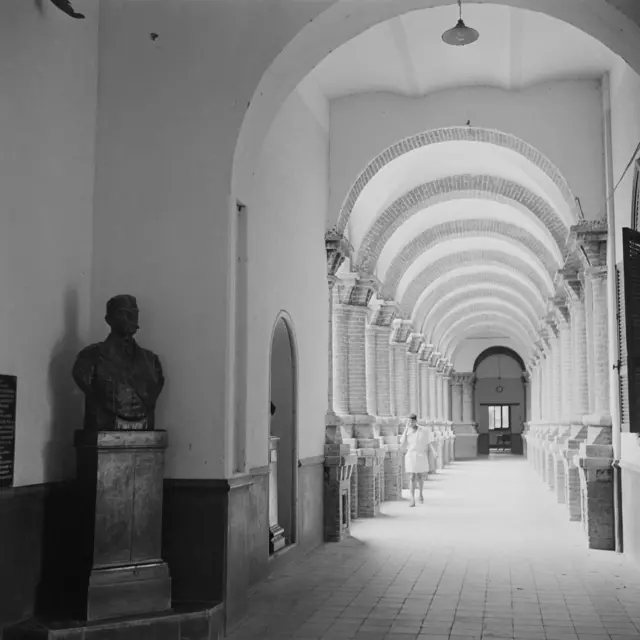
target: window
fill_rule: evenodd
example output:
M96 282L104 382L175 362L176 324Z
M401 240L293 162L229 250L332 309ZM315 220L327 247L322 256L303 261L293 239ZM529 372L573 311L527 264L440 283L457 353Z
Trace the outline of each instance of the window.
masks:
M510 407L506 404L501 406L488 406L489 418L489 430L510 429Z

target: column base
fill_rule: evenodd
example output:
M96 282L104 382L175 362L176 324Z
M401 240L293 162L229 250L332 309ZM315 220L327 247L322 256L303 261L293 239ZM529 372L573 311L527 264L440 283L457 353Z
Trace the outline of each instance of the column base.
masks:
M358 500L357 509L358 517L365 518L376 517L380 510L381 496L380 467L383 462L386 452L379 449L358 449L358 469L357 482Z
M478 435L475 423L454 423L452 426L455 436L454 443L454 456L456 460L473 459L477 458L478 452L477 446L478 440Z
M325 445L324 478L324 538L326 542L339 542L350 536L352 494L351 483L353 472L357 464L357 456L352 453L350 447L343 445Z
M388 445L388 449L384 461L384 499L388 501L398 501L402 499L402 462L403 454L399 449L399 445Z
M269 526L269 549L270 555L282 549L285 545L286 541L283 528L278 524L276 523Z
M613 447L609 445L593 445L582 443L579 458L583 523L590 549L607 550L615 551L615 528L614 505L613 476Z

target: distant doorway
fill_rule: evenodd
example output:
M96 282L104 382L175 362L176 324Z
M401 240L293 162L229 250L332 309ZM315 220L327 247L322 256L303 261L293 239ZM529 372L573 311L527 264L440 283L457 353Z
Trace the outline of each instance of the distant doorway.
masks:
M517 353L507 348L493 348L487 350L478 357L474 366L476 376L475 399L478 428L478 455L487 455L492 452L508 453L523 455L522 434L526 420L525 409L526 402L524 380L525 370L523 361Z
M272 335L270 369L270 437L278 439L276 443L277 456L277 521L284 531L285 544L291 544L296 541L297 531L296 521L297 483L297 377L296 348L290 320L282 314L276 322Z

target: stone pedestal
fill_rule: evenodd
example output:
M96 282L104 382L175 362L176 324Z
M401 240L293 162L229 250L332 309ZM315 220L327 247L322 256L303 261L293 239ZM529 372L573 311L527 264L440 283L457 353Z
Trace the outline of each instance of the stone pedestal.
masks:
M340 542L349 536L351 519L351 482L354 469L357 464L357 457L348 444L325 444L324 479L324 538L326 542Z
M581 424L572 424L571 431L564 450L565 488L565 499L569 512L569 517L570 521L580 521L582 517L581 487L580 480L580 474L578 462L578 457L580 446L585 440L587 435L587 428Z
M453 428L455 436L454 454L456 460L471 459L477 458L477 446L478 436L475 423L454 423Z
M283 548L286 544L284 533L284 529L278 524L278 494L277 471L277 455L279 438L270 436L269 457L269 550L271 554L276 552Z
M365 518L378 516L380 510L381 496L380 468L383 463L386 452L382 450L373 448L367 448L363 449L358 449L358 479L357 477L358 495L357 512L359 517Z
M583 523L590 549L609 550L615 550L615 530L614 507L613 474L613 447L609 445L599 445L581 444L579 457Z
M82 612L87 621L167 611L171 606L171 581L167 564L161 559L161 540L164 452L167 446L167 433L163 431L77 431L75 435L77 454L77 480L80 496L78 507L83 517L83 539L77 552L84 566L74 578L78 593L84 594ZM69 591L76 591L68 584Z

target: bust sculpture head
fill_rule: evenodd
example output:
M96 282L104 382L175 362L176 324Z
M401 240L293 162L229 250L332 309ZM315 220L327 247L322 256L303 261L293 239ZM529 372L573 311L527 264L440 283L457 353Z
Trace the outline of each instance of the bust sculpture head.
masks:
M121 337L132 337L139 330L139 310L135 296L123 294L125 295L117 295L108 300L106 307L106 313L105 320L110 327L113 333Z

